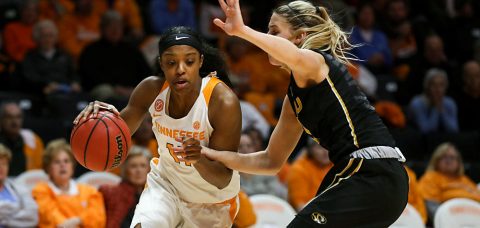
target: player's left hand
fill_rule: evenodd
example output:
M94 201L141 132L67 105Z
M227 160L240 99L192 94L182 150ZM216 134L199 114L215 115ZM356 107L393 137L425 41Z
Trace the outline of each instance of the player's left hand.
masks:
M201 159L202 155L201 153L202 147L200 144L200 141L193 138L185 138L181 139L177 139L177 141L183 142L181 147L176 147L175 146L174 151L176 155L180 160L181 161L188 162L192 164L196 163Z

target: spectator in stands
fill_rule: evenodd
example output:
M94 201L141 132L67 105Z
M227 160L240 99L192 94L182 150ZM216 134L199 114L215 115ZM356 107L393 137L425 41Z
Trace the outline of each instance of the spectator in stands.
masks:
M102 195L93 187L81 184L77 184L72 178L75 164L75 160L72 154L70 146L65 140L61 139L51 141L48 145L43 156L43 168L49 177L49 181L37 184L31 192L39 207L39 228L54 227L104 227L106 220L105 210Z
M350 37L350 42L355 45L361 45L352 50L352 54L361 60L365 60L359 63L365 65L375 74L387 72L392 64L392 57L387 38L383 32L374 28L375 24L375 18L374 11L371 5L367 4L362 4L358 9L357 22L353 29L352 33Z
M417 46L416 37L414 33L414 23L409 18L409 13L410 11L408 6L406 0L393 0L387 2L385 20L379 21L382 26L382 31L384 31L388 37L393 59L393 75L398 79L400 84L403 83L410 73L412 64L417 54ZM401 88L403 85L399 85Z
M274 98L283 100L288 84L290 75L283 70L269 63L267 54L253 46L246 41L237 37L230 36L226 38L225 45L225 51L228 56L228 62L229 69L232 75L232 81L236 81L236 87L240 87L238 92L239 98L246 99L244 95L249 92L257 93L261 97L267 94L272 94ZM265 72L269 72L269 74L265 74Z
M446 71L434 68L428 71L424 80L424 90L423 94L415 96L411 101L409 109L411 119L421 132L425 134L430 133L443 132L454 133L459 131L457 113L457 107L455 101L450 97L445 95L448 85L448 79Z
M409 186L408 203L414 207L419 213L422 219L424 224L426 223L428 218L427 216L427 212L425 204L425 201L419 190L418 186L417 177L414 171L408 167L404 166L406 171L409 178Z
M395 36L390 37L389 42L393 57L398 65L403 62L409 63L417 53L417 46L415 37L412 30L412 24L408 21L404 21L396 28L395 32Z
M37 46L38 47L27 54L23 63L23 67L24 75L28 83L35 89L40 89L39 94L48 95L54 93L62 93L67 94L73 92L80 92L81 88L79 83L79 79L75 73L73 61L69 55L57 47L58 33L56 25L51 20L42 20L35 24L33 31L33 36Z
M251 143L254 149L254 150L258 151L259 150L264 150L266 146L265 143L265 138L263 138L262 134L259 130L254 127L251 127L242 132L246 134L250 137L252 143Z
M213 43L217 42L219 37L224 36L221 34L221 30L212 23L212 18L221 18L224 14L220 6L216 0L206 0L200 1L199 8L198 13L199 11L198 20L198 30L204 38ZM220 50L222 47L220 44L219 46Z
M124 19L127 35L131 36L135 39L140 39L144 35L142 19L140 13L139 8L135 0L102 0L95 4L100 4L103 12L107 10L107 9L114 10L120 13L120 14Z
M35 227L38 222L38 215L37 206L30 193L21 186L16 185L11 180L7 179L8 175L9 167L12 157L11 151L6 147L0 143L0 227Z
M422 83L424 80L427 71L432 68L436 68L444 70L449 76L455 76L452 73L452 68L444 51L444 46L443 41L440 36L433 34L426 37L424 41L424 46L423 55L418 58L413 65L413 69L407 79L408 94L411 97L406 97L406 99L409 99L415 95L422 92ZM448 79L451 83L454 78L453 77Z
M452 32L449 27L451 25L452 19L456 14L454 6L456 1L457 2L460 0L450 1L426 0L422 1L424 5L423 11L422 13L428 18L428 22L434 27L435 31L437 31L443 36L443 34L448 35L446 34Z
M150 13L152 29L155 34L161 34L167 29L174 26L184 26L192 28L196 28L195 15L195 10L194 5L191 0L151 0L149 9Z
M42 139L39 136L29 129L23 129L23 114L18 104L12 101L6 101L0 105L0 142L9 148L12 152L12 165L10 171L10 175L14 176L18 175L26 170L39 169L42 167L42 157L44 146Z
M250 137L254 151L260 151L265 149L266 148L265 143L267 138L263 138L262 132L253 126L248 128L244 130L243 129L243 133L248 135ZM280 171L276 174L280 182L286 185L288 173L289 172L290 164L287 162L285 162L282 167ZM269 134L268 137L270 136Z
M405 22L409 20L408 18L409 14L409 9L405 0L391 0L386 3L385 12L385 20L379 21L379 24L382 24L381 28L389 38L396 37L398 34L398 30L401 25Z
M240 183L242 188L248 195L261 194L272 194L282 199L286 199L287 195L287 189L281 184L276 176L272 176L256 175L244 173L240 173L241 179ZM239 146L238 151L245 154L252 153L256 151L254 146L253 141L249 134L242 133Z
M238 193L239 200L239 204L238 202L239 209L237 214L234 220L233 228L245 228L253 226L256 222L256 215L252 204L248 196L244 191L240 190L239 195Z
M250 103L246 101L242 100L240 100L240 104L242 112L242 131L245 131L249 129L249 128L253 128L257 129L261 132L262 138L266 138L270 137L271 127L266 120L258 110L257 108Z
M324 177L333 165L329 159L327 150L311 139L309 139L305 149L305 153L303 153L292 163L287 180L288 186L288 202L299 212L312 198L316 196L317 191Z
M59 23L60 39L60 45L76 60L77 60L85 46L99 39L100 35L100 19L101 13L94 9L94 5L93 0L76 0L73 14L68 14L63 17Z
M458 116L460 128L463 131L480 131L480 65L477 61L469 61L463 65L463 90L456 94L455 99L457 103L458 109Z
M151 154L152 157L159 157L158 150L158 145L157 141L154 137L154 134L152 130L152 120L150 116L146 116L135 133L132 137L132 144L135 145L141 146L147 148Z
M139 200L146 183L147 175L150 170L149 162L152 157L150 153L146 148L138 146L133 146L129 151L126 159L121 167L122 171L122 181L116 185L103 185L98 189L103 196L105 205L107 219L106 228L129 227L133 217L135 209L135 207Z
M123 41L123 24L121 15L115 11L108 11L102 16L101 25L101 31L102 35L101 39L87 46L81 55L79 65L79 71L82 81L82 85L85 90L90 92L95 99L102 100L114 99L127 100L136 85L144 78L150 74L150 69L142 54L138 49Z
M458 0L454 2L457 14L452 23L449 27L449 43L453 44L449 49L451 54L459 63L463 63L473 58L474 56L474 48L475 44L480 38L480 18L474 15L480 12L475 12L475 9L473 5L474 1L466 0Z
M55 22L60 22L62 18L66 15L71 14L74 12L75 5L74 1L68 0L39 0L39 9L40 19L47 19L51 20Z
M440 204L452 198L468 198L480 202L480 191L472 180L464 174L464 165L460 154L454 145L450 143L443 143L437 147L432 156L428 165L425 173L421 178L419 182L419 189L423 197L425 198L428 212L430 216L433 215L439 205Z
M32 29L34 25L38 18L38 5L37 1L33 0L26 0L21 6L21 14L20 21L16 21L8 23L5 27L3 33L4 46L7 54L12 59L17 62L21 62L24 58L27 51L35 47L35 44L32 37Z

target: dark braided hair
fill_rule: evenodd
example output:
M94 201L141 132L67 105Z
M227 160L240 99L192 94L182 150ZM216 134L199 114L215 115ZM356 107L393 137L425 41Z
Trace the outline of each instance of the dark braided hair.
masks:
M199 50L204 57L203 63L200 69L200 75L202 78L215 71L217 72L217 77L221 80L228 86L232 89L232 84L229 78L226 63L219 51L208 44L197 32L192 29L188 27L180 26L172 27L167 30L160 36L159 45L157 46L161 47L166 38L172 35L179 34L187 34L192 36L200 42L202 50ZM159 66L159 64L157 64L158 75L163 77L164 73ZM159 57L160 55L163 53L159 53Z

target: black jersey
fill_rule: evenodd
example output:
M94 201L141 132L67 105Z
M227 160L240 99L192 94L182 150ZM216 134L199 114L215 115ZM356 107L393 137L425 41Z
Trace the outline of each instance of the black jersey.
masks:
M307 88L299 88L296 83L292 75L289 87L288 96L291 105L298 119L303 126L305 132L329 151L330 160L334 163L347 156L358 149L374 146L395 146L395 142L386 127L376 113L364 94L362 93L344 65L335 59L329 54L320 52L325 59L326 63L329 67L329 73L325 80L318 84Z

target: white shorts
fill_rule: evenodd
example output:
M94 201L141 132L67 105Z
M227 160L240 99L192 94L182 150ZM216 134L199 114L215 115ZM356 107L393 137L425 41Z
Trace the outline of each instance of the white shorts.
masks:
M186 228L203 227L222 228L231 227L234 219L238 211L238 196L230 200L220 203L210 204L212 203L191 203L183 201L175 193L175 189L169 182L153 172L150 172L147 177L147 184L136 207L134 216L131 224L131 228L140 223L142 228Z

